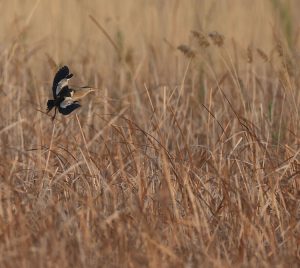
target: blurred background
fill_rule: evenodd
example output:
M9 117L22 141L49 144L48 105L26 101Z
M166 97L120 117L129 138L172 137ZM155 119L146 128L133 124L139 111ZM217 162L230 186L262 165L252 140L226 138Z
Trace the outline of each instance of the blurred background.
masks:
M120 67L117 63L120 56L128 61L136 78L145 80L154 73L149 74L149 63L158 73L161 80L171 80L175 78L181 63L176 62L177 53L176 47L182 43L191 43L191 30L196 30L206 34L213 31L217 31L226 37L228 47L242 50L246 50L248 46L258 47L268 54L274 46L274 37L283 37L286 46L291 50L299 46L299 19L298 12L300 5L298 0L268 0L264 1L256 0L247 1L231 0L226 1L208 0L162 1L158 0L148 1L131 0L125 1L120 0L78 1L69 0L61 1L57 0L51 1L11 0L13 1L1 1L0 6L2 12L0 28L0 48L3 54L16 41L18 45L14 49L19 51L26 59L25 64L35 68L37 73L47 68L45 62L45 52L49 55L58 63L71 65L86 76L85 70L91 68L103 79L106 86L111 85L112 75L118 73ZM91 16L96 20L111 38L120 51L117 52L107 37L92 20Z

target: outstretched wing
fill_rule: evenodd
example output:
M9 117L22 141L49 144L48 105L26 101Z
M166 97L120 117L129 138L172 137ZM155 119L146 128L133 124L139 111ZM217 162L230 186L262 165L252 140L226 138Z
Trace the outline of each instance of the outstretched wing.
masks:
M59 112L63 114L63 115L67 115L69 114L76 109L82 106L78 103L74 103L70 105L65 108L63 108L59 107Z
M71 99L73 98L68 97L66 98L65 99L65 100L61 102L58 109L60 110L58 111L64 115L68 115L69 114L76 109L82 106L77 102L75 102Z
M74 75L69 73L69 69L67 66L63 66L63 67L59 69L54 78L53 82L52 91L53 89L53 94L54 100L60 92L62 88L68 86L68 80Z

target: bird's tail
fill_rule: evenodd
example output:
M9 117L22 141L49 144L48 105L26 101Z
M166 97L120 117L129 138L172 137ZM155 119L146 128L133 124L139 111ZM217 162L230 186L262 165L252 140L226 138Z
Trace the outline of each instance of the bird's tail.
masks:
M51 111L52 109L55 105L55 100L48 100L47 103L47 112Z

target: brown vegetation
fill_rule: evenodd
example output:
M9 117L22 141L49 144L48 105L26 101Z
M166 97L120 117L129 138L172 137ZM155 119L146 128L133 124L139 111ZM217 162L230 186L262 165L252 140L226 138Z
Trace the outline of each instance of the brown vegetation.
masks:
M275 267L296 267L300 261L300 206L299 49L299 1L230 0L226 1L159 1L116 0L112 1L15 1L1 3L0 45L0 241L0 267ZM97 90L83 101L81 108L67 117L58 115L53 123L45 112L56 64L69 66L74 75L73 84L94 86Z

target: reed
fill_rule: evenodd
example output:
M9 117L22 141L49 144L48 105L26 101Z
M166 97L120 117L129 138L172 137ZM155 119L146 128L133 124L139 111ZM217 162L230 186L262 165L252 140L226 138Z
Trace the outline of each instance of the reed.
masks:
M299 244L300 194L299 108L300 107L297 28L299 17L293 10L299 10L298 1L230 1L153 1L120 0L104 1L46 1L4 1L0 4L2 12L0 29L0 267L297 267L300 260ZM58 66L68 65L74 74L71 86L89 85L83 94L95 91L81 101L82 107L65 116L58 114L53 122L46 112L46 103L51 95L52 80Z

